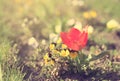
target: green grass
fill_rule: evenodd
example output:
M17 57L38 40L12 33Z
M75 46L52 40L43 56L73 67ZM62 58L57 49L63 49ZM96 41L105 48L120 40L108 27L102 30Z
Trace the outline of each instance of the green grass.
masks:
M4 72L3 77L3 81L23 81L24 74L21 74L23 73L19 71L21 70L14 68L7 68Z
M16 55L15 57L14 52L10 51L12 48L9 40L4 39L3 38L1 42L0 40L0 81L23 81L24 74L22 74L22 73L18 68L16 65L17 64L16 59Z

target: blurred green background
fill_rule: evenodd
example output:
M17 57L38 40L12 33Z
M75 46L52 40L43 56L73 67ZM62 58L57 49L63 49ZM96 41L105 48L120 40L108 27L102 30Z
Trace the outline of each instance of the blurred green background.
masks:
M39 38L40 37L47 38L49 33L54 32L55 30L54 26L61 24L64 30L65 28L65 24L68 20L72 18L85 23L85 24L89 24L85 22L87 21L86 20L83 16L83 12L91 10L96 11L98 20L105 23L106 22L111 19L115 19L119 21L120 21L120 10L119 0L59 0L61 1L55 0L14 0L8 1L4 0L0 0L0 24L1 31L0 34L1 34L0 36L4 36L4 35L13 37L17 35L19 36L23 31L29 36L31 32L35 37ZM27 27L22 27L22 26L26 26Z

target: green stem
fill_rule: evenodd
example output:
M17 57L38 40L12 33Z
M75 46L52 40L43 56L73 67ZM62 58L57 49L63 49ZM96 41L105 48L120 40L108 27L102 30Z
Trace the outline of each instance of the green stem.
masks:
M81 68L80 57L79 59L80 55L78 53L78 57L74 60L76 60L76 67L79 73L81 71L80 68Z

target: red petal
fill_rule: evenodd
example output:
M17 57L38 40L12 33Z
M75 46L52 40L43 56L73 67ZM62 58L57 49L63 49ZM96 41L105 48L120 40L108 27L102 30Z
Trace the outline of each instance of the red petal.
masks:
M79 39L79 35L82 33L77 29L75 28L71 28L70 33L69 31L69 35L71 39L71 41L77 41Z
M71 46L68 47L72 49L72 50L79 51L80 49L79 45L75 43L72 43Z
M88 35L86 31L84 31L81 33L78 29L74 28L70 28L72 29L67 33L65 32L61 32L60 36L64 44L65 44L69 47L68 48L73 50L78 51L85 47L86 44L88 39Z
M78 43L80 47L81 45L82 49L86 44L88 39L88 34L84 32L80 35L79 39L79 43Z
M61 32L60 35L61 38L63 43L67 45L67 46L70 45L70 40L68 36L68 33L64 32Z

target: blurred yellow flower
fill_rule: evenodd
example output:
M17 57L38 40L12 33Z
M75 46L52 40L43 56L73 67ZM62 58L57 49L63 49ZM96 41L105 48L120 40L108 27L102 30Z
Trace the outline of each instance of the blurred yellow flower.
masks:
M43 58L45 60L46 60L50 59L48 55L48 53L46 53Z
M97 15L96 11L89 11L89 13L91 17L92 18L96 18L97 16Z
M113 29L119 27L119 23L115 20L113 19L107 22L107 28L109 29Z
M62 49L66 49L68 47L64 44L62 44Z
M88 34L92 34L94 30L95 29L91 26L89 26L88 29Z
M50 60L50 65L53 65L54 67L55 62L52 60Z
M70 55L70 57L74 59L75 58L79 55L78 54L77 52L71 52Z
M52 50L53 55L54 54L58 54L60 52L56 50Z
M48 55L48 54L47 52L43 58L46 66L49 62L49 58L50 59Z
M87 19L90 19L98 17L97 16L97 15L96 11L90 10L92 11L87 11L83 13L83 17Z
M46 58L44 61L46 66L47 64L48 66L49 62Z
M90 19L90 16L88 12L84 12L83 15L84 18L89 19Z
M53 60L45 60L45 65L54 65L55 64Z
M55 49L55 45L54 44L50 44L49 49L51 50Z
M63 50L60 52L60 56L66 57L70 54L69 50Z
M47 52L43 58L46 66L47 65L54 65L54 61L53 60L49 58L48 54Z
M60 37L59 37L57 41L57 44L61 43L62 41Z

